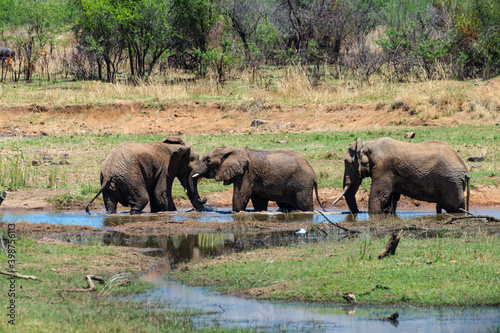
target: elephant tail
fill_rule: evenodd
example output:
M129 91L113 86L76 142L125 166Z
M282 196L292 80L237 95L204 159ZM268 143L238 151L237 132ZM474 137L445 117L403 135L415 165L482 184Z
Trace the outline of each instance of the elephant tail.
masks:
M320 199L319 200L318 189L318 185L316 181L315 181L314 185L316 196L318 203L324 212L326 212L326 211L322 205Z
M93 197L93 199L89 202L85 208L85 212L87 213L90 213L90 206L95 199L99 196L106 187L108 185L108 181L107 180L103 182L101 187L97 194Z
M470 176L468 175L466 175L466 181L467 191L466 208L467 212L469 212L469 208L470 194Z

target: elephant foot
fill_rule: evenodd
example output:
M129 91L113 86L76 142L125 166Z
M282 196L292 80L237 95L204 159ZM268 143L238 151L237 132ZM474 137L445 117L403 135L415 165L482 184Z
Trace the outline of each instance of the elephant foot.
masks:
M130 211L130 215L134 215L141 214L142 212L142 210L135 209L131 209Z

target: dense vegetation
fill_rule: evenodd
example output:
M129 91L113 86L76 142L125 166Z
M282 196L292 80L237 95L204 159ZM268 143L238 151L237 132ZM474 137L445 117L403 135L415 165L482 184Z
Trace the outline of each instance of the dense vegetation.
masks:
M45 61L47 77L50 81L49 71L62 72L77 79L99 79L113 82L123 78L134 82L151 79L166 67L177 67L204 78L208 73L220 84L227 80L231 72L245 69L255 73L267 66L298 66L307 73L312 81L325 81L334 76L347 76L366 82L374 75L381 76L390 81L400 81L448 78L462 79L473 78L489 78L500 73L500 2L495 0L190 0L1 0L0 5L0 37L2 44L16 50L16 74L13 80L30 79L36 62ZM49 69L46 54L38 50L45 50L53 58L56 53L60 60L56 68ZM325 71L326 66L333 67L334 71Z

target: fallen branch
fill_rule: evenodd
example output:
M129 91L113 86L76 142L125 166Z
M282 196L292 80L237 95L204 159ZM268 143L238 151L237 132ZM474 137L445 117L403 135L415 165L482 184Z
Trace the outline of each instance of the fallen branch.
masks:
M89 288L73 289L64 289L61 291L68 292L86 292L95 291L96 289L95 285L92 280L96 280L102 283L104 282L104 279L102 277L93 275L88 275L87 274L86 279L89 285Z
M467 211L463 210L465 213L470 215L466 216L455 216L448 214L445 215L450 216L450 220L444 223L447 224L451 224L456 221L458 220L467 219L484 219L488 221L486 222L500 222L500 218L498 218L488 215L476 215Z
M315 211L322 215L329 223L347 232L352 233L358 233L358 231L353 231L341 226L337 224L339 223L334 223L326 217L326 215L322 212L316 209L315 210Z
M19 278L35 280L41 281L36 276L32 275L23 275L16 272L0 271L0 275L1 274L13 276Z
M392 236L391 237L387 243L384 249L380 254L377 259L381 259L389 255L394 255L400 239L400 233L398 232L393 232Z

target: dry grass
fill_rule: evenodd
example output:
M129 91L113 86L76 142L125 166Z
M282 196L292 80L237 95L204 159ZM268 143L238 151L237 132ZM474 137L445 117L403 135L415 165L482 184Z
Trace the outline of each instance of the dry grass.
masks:
M363 104L387 105L391 109L401 109L425 121L455 114L464 111L470 112L472 119L498 120L500 111L500 99L497 85L476 81L463 81L441 80L410 83L389 83L382 79L372 78L369 84L345 78L341 79L333 79L332 68L323 68L322 81L314 80L305 68L287 68L280 70L259 70L255 76L249 71L232 73L232 80L227 82L221 87L209 78L201 80L177 70L171 69L167 71L164 77L154 77L148 81L133 85L123 81L113 84L96 81L74 81L66 79L64 73L51 74L51 78L57 81L54 85L40 79L40 74L36 74L31 85L24 82L2 84L0 88L2 106L15 105L47 104L53 106L80 105L105 105L119 103L125 100L142 102L148 105L165 105L177 101L216 101L232 108L237 108L254 102L290 106L314 104L358 103ZM68 51L53 54L49 64L51 71L58 67L57 63L68 56Z

